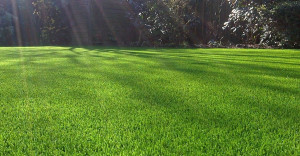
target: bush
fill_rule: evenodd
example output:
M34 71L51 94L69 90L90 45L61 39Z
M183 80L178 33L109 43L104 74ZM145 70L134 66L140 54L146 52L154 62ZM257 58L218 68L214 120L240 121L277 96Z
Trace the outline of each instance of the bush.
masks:
M294 2L286 2L279 4L274 8L272 12L275 25L276 29L275 31L280 35L279 45L278 46L288 47L295 48L300 47L300 1L296 1Z
M284 2L276 1L271 3L253 2L254 1L241 5L235 6L232 11L227 22L224 25L224 38L230 42L236 44L260 44L266 46L280 47L289 48L295 48L299 47L300 35L300 18L299 14L300 10L300 4L299 0L297 1L292 1Z

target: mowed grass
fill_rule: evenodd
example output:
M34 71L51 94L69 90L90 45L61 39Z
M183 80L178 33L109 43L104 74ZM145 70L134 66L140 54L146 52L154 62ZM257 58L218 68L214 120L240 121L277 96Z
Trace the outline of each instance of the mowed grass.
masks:
M205 155L300 155L300 50L264 50L230 49L172 49L120 48L88 47L84 48L70 47L35 47L21 48L0 48L0 155L64 155Z

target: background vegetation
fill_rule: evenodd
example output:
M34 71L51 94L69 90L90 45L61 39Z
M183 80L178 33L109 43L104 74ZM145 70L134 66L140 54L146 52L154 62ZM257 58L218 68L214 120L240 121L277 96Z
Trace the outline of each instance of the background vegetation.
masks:
M130 15L129 16L137 28L141 30L142 37L139 42L131 45L140 46L167 46L190 45L208 45L216 47L221 46L240 45L244 46L251 45L256 45L291 48L299 48L300 44L300 0L257 0L253 1L243 0L147 0L123 0L123 2L131 7ZM61 45L70 44L70 28L64 8L68 8L68 0L2 0L0 3L0 45L17 45L17 37L16 27L21 27L20 37L23 45Z

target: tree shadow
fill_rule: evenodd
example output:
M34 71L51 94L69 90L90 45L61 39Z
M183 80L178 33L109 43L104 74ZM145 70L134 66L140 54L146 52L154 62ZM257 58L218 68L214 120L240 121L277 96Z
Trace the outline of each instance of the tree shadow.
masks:
M255 60L246 60L242 57L259 57L260 53L251 55L237 54L219 54L216 52L206 52L202 50L199 52L187 52L183 51L170 49L164 50L131 48L103 48L91 47L83 48L84 51L77 50L73 47L64 52L56 51L48 51L36 53L30 52L26 52L23 57L26 65L40 68L40 72L44 70L59 71L63 73L68 70L82 69L92 75L102 73L109 81L133 89L133 94L129 95L131 99L135 99L149 105L154 105L158 107L171 108L168 113L174 114L174 117L181 121L189 123L211 124L229 128L233 125L239 125L238 120L233 120L231 114L237 114L237 118L240 112L236 112L232 109L224 110L218 108L218 103L212 102L208 104L203 101L194 100L191 104L187 101L192 100L186 97L187 95L178 84L173 84L180 87L165 88L163 84L181 83L178 81L172 81L179 75L185 78L189 82L197 84L201 83L218 87L218 85L227 86L233 86L240 85L251 90L258 88L285 95L300 98L299 89L283 87L279 84L268 84L268 79L264 79L263 75L268 75L279 79L288 77L295 79L294 83L299 82L300 76L299 68L297 63L283 64L287 66L276 65L289 58L289 56L264 57L264 61L259 62ZM275 118L279 120L286 119L293 119L295 124L299 113L299 107L290 106L288 107L272 103L264 106L259 106L259 102L255 101L252 107L256 107L258 113L263 114L267 111ZM52 63L47 63L35 62L35 60L42 59L48 60L53 58L62 58L68 60L68 67L63 64L56 65ZM235 107L245 110L250 107L249 105L252 99L246 95L239 95L238 99L233 99L233 102L246 101L249 102ZM88 81L78 75L62 75L67 79L74 79L78 81ZM98 66L105 61L111 64L105 64L111 71L100 70L92 66ZM2 57L4 59L18 59L19 55L10 52ZM158 76L158 80L154 83L146 81L149 74L154 74ZM94 61L94 64L79 60L85 58L90 61ZM22 62L17 62L12 65L20 66ZM144 61L156 62L154 65L149 64ZM38 73L32 78L33 79L38 79ZM274 66L274 58L279 60ZM213 97L222 99L222 95ZM300 57L291 57L296 60ZM220 101L225 102L229 105L228 101ZM211 106L206 108L206 104ZM169 75L171 72L176 74ZM248 77L252 75L257 77ZM184 85L188 82L182 82ZM213 91L207 94L213 94ZM121 59L123 61L115 61ZM270 63L271 65L264 63Z
M139 70L140 75L136 75L138 73L129 73L135 70L128 70L136 64L133 62L128 60L127 66L114 66L115 71L128 71L126 75L116 72L105 72L103 74L108 76L110 80L121 85L133 88L136 96L132 97L142 101L145 103L156 104L165 107L175 107L166 105L164 104L173 103L176 107L185 102L173 97L183 97L183 95L172 94L179 91L165 91L162 86L155 86L150 92L146 90L139 90L145 87L144 84L139 83L146 81L144 76L150 73L155 74L162 74L157 70L170 71L175 71L184 74L191 81L196 81L200 79L209 85L214 84L213 80L222 78L224 82L228 82L231 79L235 79L244 83L243 85L251 89L260 88L294 96L299 97L299 90L290 88L282 87L279 85L270 85L259 81L262 77L255 78L250 82L248 75L250 74L259 76L266 75L277 77L299 79L300 77L296 69L290 69L289 67L271 66L259 64L245 63L245 60L239 59L232 59L229 57L209 59L210 55L204 57L207 59L198 60L193 56L191 56L185 53L176 53L180 55L171 55L167 53L154 52L134 51L118 49L109 49L105 50L92 50L96 53L96 57L105 53L112 53L118 55L118 57L135 57L144 60L148 60L150 59L159 63L161 65L155 67L145 64L144 63L145 74ZM259 111L262 115L267 108L274 117L280 119L284 118L289 119L291 118L296 119L295 115L299 113L299 109L292 107L284 107L276 105L269 105L264 107L264 110ZM232 122L229 116L227 121L223 121L227 114L217 113L212 113L216 110L210 110L209 108L205 108L204 112L206 112L205 116L211 121L218 125L218 120L222 120L221 125L225 122ZM222 72L222 69L209 71L208 69L213 68L215 69L219 67L225 70L230 71L230 73ZM184 111L188 114L193 114L188 110L193 110L188 108ZM196 55L208 55L205 53L200 53ZM277 57L280 59L285 59L289 57ZM298 64L288 64L295 67ZM242 105L238 107L250 107ZM272 57L267 57L268 59L272 59ZM251 101L251 99L247 99L246 101ZM130 74L134 74L135 76L131 76ZM251 59L246 61L251 62ZM195 57L198 58L204 58L202 57Z

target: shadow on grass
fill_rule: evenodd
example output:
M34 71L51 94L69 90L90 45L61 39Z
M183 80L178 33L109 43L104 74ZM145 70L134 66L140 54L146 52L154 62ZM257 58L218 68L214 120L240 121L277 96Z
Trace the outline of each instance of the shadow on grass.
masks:
M116 49L106 49L102 50L93 49L90 53L96 53L96 56L101 55L104 53L111 53L116 54L120 57L136 57L140 59L149 59L158 62L162 65L155 68L145 66L146 72L160 74L155 72L156 70L161 69L179 72L187 75L191 81L196 81L200 79L208 84L214 84L214 79L221 79L220 81L231 83L227 80L234 79L241 82L247 87L252 89L259 88L276 92L295 96L299 98L300 92L300 85L293 88L286 87L282 87L280 82L272 84L264 83L268 80L261 81L265 75L271 76L277 78L292 78L297 80L293 82L298 82L300 77L300 73L296 67L300 64L294 63L284 63L285 59L299 59L299 57L292 57L286 56L278 57L264 56L265 60L263 61L255 61L238 58L233 58L230 56L245 57L250 57L259 58L261 54L259 53L251 55L247 55L239 54L235 55L229 54L222 54L220 58L210 58L211 54L207 53L196 53L192 56L184 52L175 52L179 55L169 55L175 53L169 52L168 53L155 51L153 52L146 52L139 50L135 51ZM117 72L103 73L109 75L109 79L126 86L133 87L137 94L141 93L139 96L139 100L143 100L145 102L156 103L159 105L163 105L167 103L172 103L179 106L183 101L177 101L176 97L182 97L182 95L175 96L170 94L172 91L161 90L162 86L156 86L153 92L149 94L143 94L148 91L140 91L144 86L138 83L144 81L142 75L138 78L125 75L120 76L120 73ZM296 119L300 109L292 106L284 107L270 104L264 108L272 112L273 116L279 119L284 118L291 118ZM209 117L209 113L212 114L211 119L215 118L215 114L212 113L213 110L207 110L208 114L205 114ZM283 59L282 64L290 66L281 66L281 61L275 62L271 59ZM253 75L258 76L250 81L248 75ZM251 101L251 98L243 100L247 101ZM271 66L265 63L276 64ZM134 63L130 62L128 62L133 64L129 65L134 67ZM195 54L200 55L206 55L204 56L195 56ZM265 113L265 111L261 109L261 113ZM229 73L224 72L221 70L229 71ZM122 68L120 70L126 70L126 68ZM215 69L212 71L206 69L208 69ZM225 115L221 117L223 120ZM225 66L220 66L220 64ZM114 71L119 71L118 69ZM220 120L221 118L216 119Z
M221 127L229 127L233 125L238 125L239 121L232 120L232 116L228 115L228 112L216 108L217 106L206 107L204 103L200 101L199 106L183 106L188 104L181 88L164 88L162 83L154 83L147 82L147 75L152 74L164 74L169 71L185 75L186 80L196 83L200 81L208 85L233 85L243 85L248 88L253 89L259 88L282 94L293 96L300 98L300 86L294 88L282 87L280 83L285 81L271 84L265 82L269 81L263 77L266 75L271 76L277 79L292 78L296 80L292 83L299 82L300 76L299 63L284 62L290 59L294 61L300 60L299 57L291 56L262 56L261 52L251 54L243 54L243 52L226 53L212 52L204 50L189 52L185 49L166 49L143 49L137 48L133 49L111 48L99 48L95 47L79 48L73 47L66 50L50 50L31 52L24 52L24 62L18 62L13 65L19 66L23 63L33 68L36 66L40 68L40 72L47 69L53 72L63 72L67 70L75 70L82 69L91 74L98 74L105 75L110 81L132 89L135 92L130 97L148 104L154 104L159 107L174 108L169 111L176 117L189 123L196 122L208 124L213 123ZM264 109L258 109L256 110L263 115L267 109L276 119L289 118L294 119L296 124L299 107L285 107L274 104L263 106ZM57 58L69 60L58 65L47 63L34 62L38 60L46 60ZM241 99L234 99L237 101L246 101L246 104L242 104L236 107L247 109L251 103L252 98L246 96ZM17 59L21 56L12 51L1 57L2 60L11 59ZM86 80L76 74L70 77L61 75L78 82ZM97 69L101 64L106 65L111 68L111 72ZM167 80L169 78L175 78L170 75L160 81L168 83L175 83ZM253 107L260 108L259 103L253 102ZM86 60L93 61L93 64L82 61L83 57ZM150 65L144 62L149 61L156 63L155 65ZM239 116L238 112L231 111L230 113ZM31 79L39 79L37 75ZM254 78L249 78L249 75L254 75ZM203 116L198 116L200 112ZM190 107L195 107L195 109L189 108ZM121 64L118 60L122 60ZM264 60L257 60L262 58ZM203 120L205 116L206 121Z

